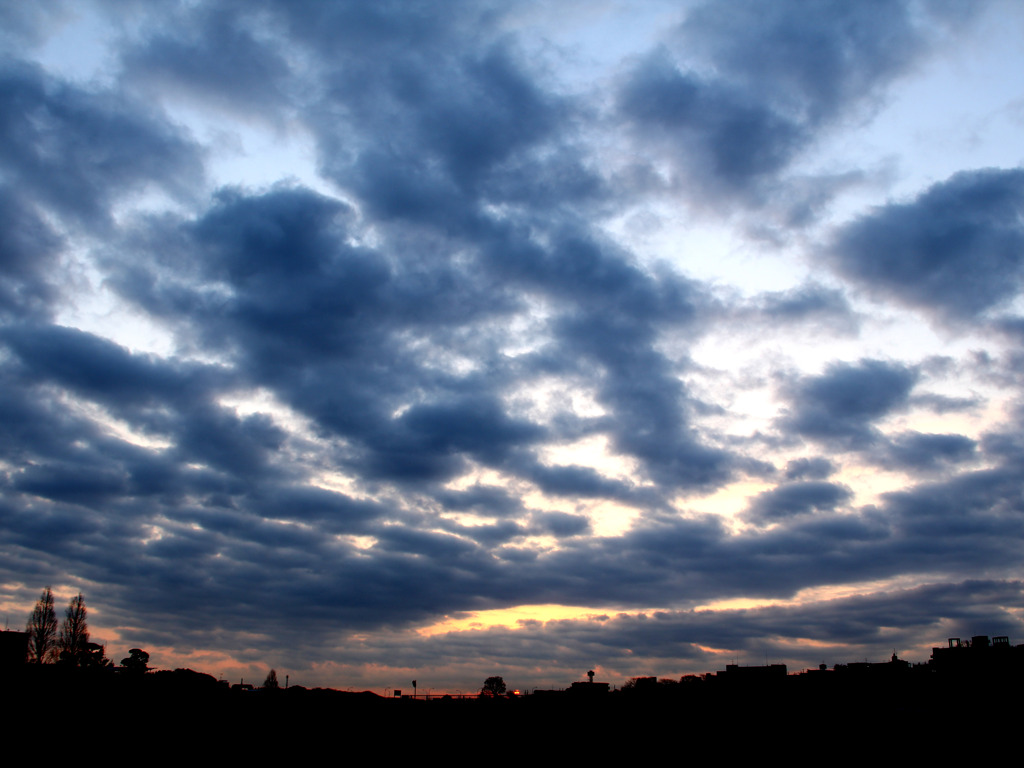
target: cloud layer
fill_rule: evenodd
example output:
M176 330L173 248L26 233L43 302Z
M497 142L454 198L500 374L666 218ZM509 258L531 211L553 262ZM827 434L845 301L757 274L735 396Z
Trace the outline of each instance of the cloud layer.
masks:
M613 18L586 5L566 7L577 26L567 33L551 8L463 1L438 12L386 3L215 3L146 7L101 2L43 16L11 11L0 75L0 539L5 606L26 613L41 585L84 594L108 642L235 674L273 665L310 684L385 686L411 669L453 688L502 671L518 685L556 685L597 664L609 676L711 670L726 656L768 648L790 664L816 664L822 647L838 655L925 646L944 634L1013 634L1020 630L1019 340L1023 178L1017 157L1001 168L967 167L899 199L880 188L870 158L823 150L872 120L913 73L947 56L947 25L970 26L1006 8L956 15L943 3L825 4L710 4L639 18L614 54L593 43ZM52 48L57 35L82 35L99 28L105 52L88 78ZM735 274L705 232L742 244L752 275ZM518 624L500 612L549 606ZM306 158L304 168L282 169L280 158ZM651 249L660 232L679 247ZM580 77L581 57L602 76ZM477 629L444 627L478 617Z

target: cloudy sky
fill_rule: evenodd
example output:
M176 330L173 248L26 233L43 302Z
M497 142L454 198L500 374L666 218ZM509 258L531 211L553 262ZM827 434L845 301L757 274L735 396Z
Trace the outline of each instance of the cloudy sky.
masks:
M232 678L261 678L271 666L307 686L472 690L493 673L517 687L564 686L590 669L614 684L636 675L673 676L771 660L794 668L899 655L921 661L948 636L1007 634L1024 643L1024 398L1024 8L1016 2L680 2L460 0L446 2L2 2L0 7L0 610L17 629L47 583L62 602L82 590L95 636L115 659L142 646L160 667L188 666Z

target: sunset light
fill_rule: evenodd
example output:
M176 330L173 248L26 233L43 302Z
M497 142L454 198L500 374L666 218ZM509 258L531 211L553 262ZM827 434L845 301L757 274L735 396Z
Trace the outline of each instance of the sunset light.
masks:
M726 663L813 668L853 658L887 661L952 637L1024 637L1024 354L1024 5L1010 0L845 2L731 0L363 2L80 1L0 4L0 609L19 631L48 584L61 607L83 594L95 640L113 660L144 649L154 666L197 669L234 683L275 677L311 688L477 692L489 677L517 691L564 688L596 671L600 685L701 673Z

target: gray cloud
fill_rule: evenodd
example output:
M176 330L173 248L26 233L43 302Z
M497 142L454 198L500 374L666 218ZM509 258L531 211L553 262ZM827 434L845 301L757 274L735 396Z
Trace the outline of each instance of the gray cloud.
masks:
M168 19L163 31L124 51L120 59L126 81L141 89L153 89L159 92L198 97L208 108L237 110L251 117L262 117L274 123L282 122L280 110L289 103L287 82L291 73L286 57L272 47L257 40L244 15L224 8L198 6L193 16L180 12L173 20Z
M760 104L752 104L726 85L706 82L693 75L681 72L665 54L655 54L636 70L624 88L620 98L619 110L643 131L656 136L685 156L684 160L694 174L704 174L731 189L743 189L760 177L776 173L788 164L806 139L800 125Z
M812 283L785 291L769 292L756 296L748 310L739 314L739 321L756 328L766 325L800 325L807 329L821 333L856 334L860 325L860 319L843 292Z
M906 407L909 397L919 375L914 369L901 364L875 360L863 360L856 364L840 363L833 364L820 376L803 377L789 385L790 411L781 421L781 426L807 438L823 441L835 440L855 447L865 445L875 439L874 422L892 412Z
M88 90L50 77L37 67L7 61L0 68L0 157L6 181L35 196L38 201L76 223L96 227L109 222L109 206L127 193L141 191L151 185L175 195L188 195L202 175L199 148L149 106L112 91Z
M46 222L32 203L21 198L16 191L8 187L0 187L0 273L4 277L0 288L0 311L14 319L25 316L45 315L58 292L50 279L63 243L61 238Z
M5 60L0 79L0 572L9 603L32 601L23 584L93 585L105 627L129 643L228 653L243 670L277 656L306 671L334 661L367 676L371 666L459 665L476 675L494 657L524 670L558 661L584 669L601 658L622 675L716 666L710 646L744 652L780 637L877 650L882 626L899 626L901 640L984 619L990 632L1015 630L1019 584L1000 580L1019 563L1019 412L979 438L888 425L920 406L941 414L974 408L984 396L942 389L957 374L1015 391L1019 361L988 346L966 367L945 356L916 364L867 356L810 374L771 354L751 362L753 372L708 379L714 342L759 336L785 354L806 342L851 344L872 330L842 282L797 281L744 298L684 272L703 246L681 243L678 263L664 264L619 238L616 217L656 190L629 182L632 166L648 162L741 217L799 197L821 206L821 178L781 189L807 150L848 116L863 113L933 42L909 5L700 5L652 51L616 63L610 90L566 92L519 33L509 4L458 2L439 10L399 3L228 3L134 7L132 34L112 40L119 65L104 86L66 80L28 56L46 27L24 11L7 27L26 60ZM890 203L839 227L829 257L838 277L946 320L974 320L1007 307L1018 291L1019 171L966 171L904 203ZM205 189L207 147L161 109L309 138L320 184ZM608 612L606 616L421 638L410 629L474 611L550 603ZM692 610L720 599L794 598L803 590L900 578L912 582L942 571L949 584L810 605L739 611ZM743 530L690 507L748 476L779 483L748 500ZM781 382L758 427L748 429L727 406L736 377ZM865 507L836 474L880 465L906 473L905 484ZM100 329L143 317L162 333L161 353L140 351L131 326L111 340ZM97 302L95 326L72 327ZM917 10L932 21L949 17L928 3ZM793 226L814 226L813 210Z
M817 3L813 7L786 0L767 7L755 2L697 5L662 48L650 54L628 74L620 90L617 107L620 117L635 127L641 144L657 143L677 167L684 179L681 183L697 197L725 194L763 202L769 189L774 189L792 163L840 118L868 107L930 47L936 30L968 21L971 9L935 3L914 7L901 3L848 4L840 2Z
M716 71L747 91L747 98L760 98L773 103L773 107L810 125L831 118L904 71L927 43L926 31L909 5L883 3L850 5L839 1L818 3L811 7L798 2L779 2L767 9L758 3L742 1L728 8L712 3L703 4L687 17L680 30L681 43L715 64ZM932 23L963 14L961 10L933 3L920 8ZM774 86L767 92L762 89L766 81Z
M853 495L850 489L842 485L826 482L809 480L779 486L754 498L746 513L749 520L762 523L768 523L794 516L816 512L831 512L849 500Z
M835 267L844 275L866 286L869 290L920 309L950 324L971 319L1005 306L1019 292L1024 235L1019 213L1024 202L1024 172L1019 169L964 171L930 188L908 203L893 203L879 208L841 229L832 250Z
M945 469L962 462L969 462L977 457L977 442L959 434L926 434L911 432L897 435L886 445L879 450L878 462L884 466L912 470Z
M836 469L832 462L822 457L804 458L792 460L787 463L785 470L785 479L790 480L800 480L804 479L817 480L827 479Z

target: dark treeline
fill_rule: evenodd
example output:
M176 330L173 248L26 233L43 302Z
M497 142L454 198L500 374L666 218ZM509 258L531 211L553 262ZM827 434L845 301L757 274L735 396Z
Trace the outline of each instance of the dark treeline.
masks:
M282 684L272 669L260 687L233 685L189 669L153 670L146 651L136 648L116 666L89 639L84 598L72 598L59 628L49 587L39 599L23 633L1 633L14 652L4 656L5 693L16 706L7 720L12 733L35 727L39 714L68 706L80 716L88 712L114 729L119 747L151 752L154 734L179 733L180 742L227 750L233 738L280 736L281 755L296 741L326 741L343 731L370 745L389 746L397 733L427 743L481 742L520 734L524 745L561 744L573 738L582 750L587 734L656 738L685 735L754 754L757 741L788 734L824 744L839 732L856 732L862 745L893 729L912 735L916 749L939 749L943 741L969 742L980 734L1012 734L1024 708L1020 698L1024 676L1024 645L1011 646L1007 637L951 639L925 663L912 664L893 656L887 663L845 663L789 675L785 665L749 666L728 665L725 671L673 678L633 678L617 690L592 678L558 691L509 692L501 676L488 677L476 698L382 697L370 692L355 693ZM732 743L736 734L745 734L742 746Z
M269 674L262 688L241 688L189 669L157 670L51 664L24 664L7 672L7 693L20 705L12 723L29 727L39 712L53 711L55 702L70 703L115 728L118 745L152 752L152 739L172 732L178 741L199 739L206 749L227 749L239 740L267 738L286 755L290 744L324 743L343 736L367 747L390 747L397 736L444 749L479 746L490 740L531 749L546 743L582 749L592 734L615 740L694 739L737 754L753 755L773 741L798 739L807 749L834 749L838 739L853 739L850 749L862 748L898 733L906 754L941 753L942 745L956 742L981 750L1016 730L1022 710L1019 694L1024 677L1024 647L974 640L936 649L929 663L913 665L895 658L880 664L855 663L789 675L782 666L728 667L725 671L674 679L636 678L616 691L599 682L579 682L564 690L515 695L505 692L500 676L487 679L482 695L471 698L386 698L373 694L268 684L277 677Z
M555 749L568 754L598 749L598 741L609 742L600 752L646 750L668 740L677 747L750 757L776 749L855 752L862 749L904 750L905 755L939 754L951 744L966 746L980 753L1016 733L1021 714L1019 670L996 676L908 672L891 676L828 671L828 676L786 675L772 681L737 681L711 676L590 695L571 690L514 697L485 696L468 699L385 698L368 692L356 693L294 686L245 691L228 687L208 675L188 670L151 671L141 675L55 665L26 665L8 676L7 697L18 706L8 723L13 733L38 727L38 716L67 706L77 722L100 726L115 748L147 755L169 749L198 750L227 756L244 746L280 757L306 754L309 747L338 749L344 757L384 749L382 757L401 744L455 756L462 750L521 750L525 759L538 750Z

